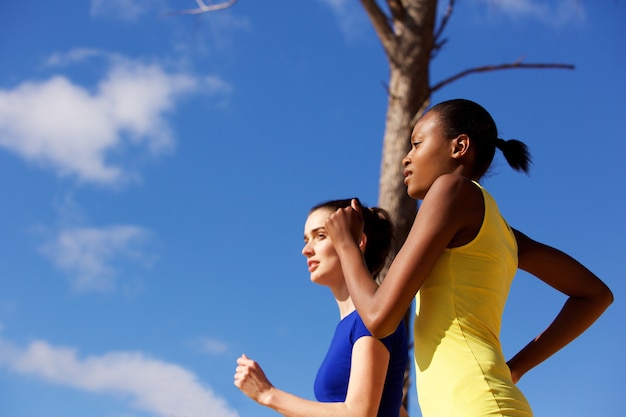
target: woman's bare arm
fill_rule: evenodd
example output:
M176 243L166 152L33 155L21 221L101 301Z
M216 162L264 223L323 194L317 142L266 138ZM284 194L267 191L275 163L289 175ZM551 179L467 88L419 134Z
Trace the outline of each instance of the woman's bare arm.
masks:
M308 400L279 389L273 386L267 378L258 363L243 355L238 359L234 384L247 395L260 404L271 408L287 417L376 417L381 400L390 354L382 342L370 336L365 336L360 338L355 342L352 353L350 378L345 402L326 403Z
M519 268L537 277L546 283L569 297L553 322L538 336L527 345L508 362L515 383L529 370L545 360L580 335L597 320L613 301L613 296L611 291L598 277L577 261L568 255L554 248L535 241L518 231L514 230L519 250Z
M443 175L434 182L423 201L407 239L392 263L381 285L374 283L368 271L354 237L359 235L359 228L354 225L360 221L358 212L352 208L341 209L329 217L326 223L326 229L340 258L344 274L352 300L369 331L377 338L382 338L392 333L401 321L417 292L444 250L468 225L477 219L482 221L484 205L481 191L466 178L458 175Z

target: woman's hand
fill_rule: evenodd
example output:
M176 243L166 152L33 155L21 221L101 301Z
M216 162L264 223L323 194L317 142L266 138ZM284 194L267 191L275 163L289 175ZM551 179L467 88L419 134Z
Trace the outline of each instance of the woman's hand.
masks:
M237 359L237 366L234 378L234 385L238 387L241 391L255 401L263 405L268 403L268 399L274 387L268 380L259 364L255 361L250 359L244 354Z
M360 204L357 199L352 199L351 206L339 209L329 216L325 223L325 227L329 237L334 245L353 241L359 245L362 239L364 223Z

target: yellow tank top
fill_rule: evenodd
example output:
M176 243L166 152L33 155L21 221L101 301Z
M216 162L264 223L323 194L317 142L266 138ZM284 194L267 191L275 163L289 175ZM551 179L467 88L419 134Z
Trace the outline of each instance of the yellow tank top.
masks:
M414 327L416 382L420 407L424 417L477 417L487 416L528 417L533 415L526 399L513 382L502 351L499 338L503 311L510 286L518 265L516 241L512 231L501 215L493 197L476 182L482 192L485 206L483 224L474 240L463 246L445 250L417 294Z

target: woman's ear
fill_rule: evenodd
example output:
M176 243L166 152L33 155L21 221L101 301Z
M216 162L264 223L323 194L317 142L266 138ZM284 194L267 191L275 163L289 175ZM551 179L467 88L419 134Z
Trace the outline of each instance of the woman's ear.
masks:
M467 134L462 134L453 139L453 147L452 158L460 158L465 156L468 154L471 144L471 140Z
M361 239L358 246L361 252L364 253L367 241L367 237L363 232L361 235Z

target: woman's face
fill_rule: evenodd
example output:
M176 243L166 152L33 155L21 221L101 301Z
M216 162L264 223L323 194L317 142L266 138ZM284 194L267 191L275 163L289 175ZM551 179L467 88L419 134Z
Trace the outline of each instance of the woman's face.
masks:
M325 222L332 212L330 209L322 208L312 212L308 217L305 223L304 230L304 240L305 244L302 250L302 254L307 258L307 263L311 281L321 285L332 285L339 280L343 281L343 275L339 258L330 239L328 237L325 227Z
M447 139L443 135L436 112L429 112L418 121L413 130L411 137L411 148L403 160L404 170L404 183L407 187L407 192L413 199L423 199L435 180L440 176L453 171L456 165L451 157L452 141Z

